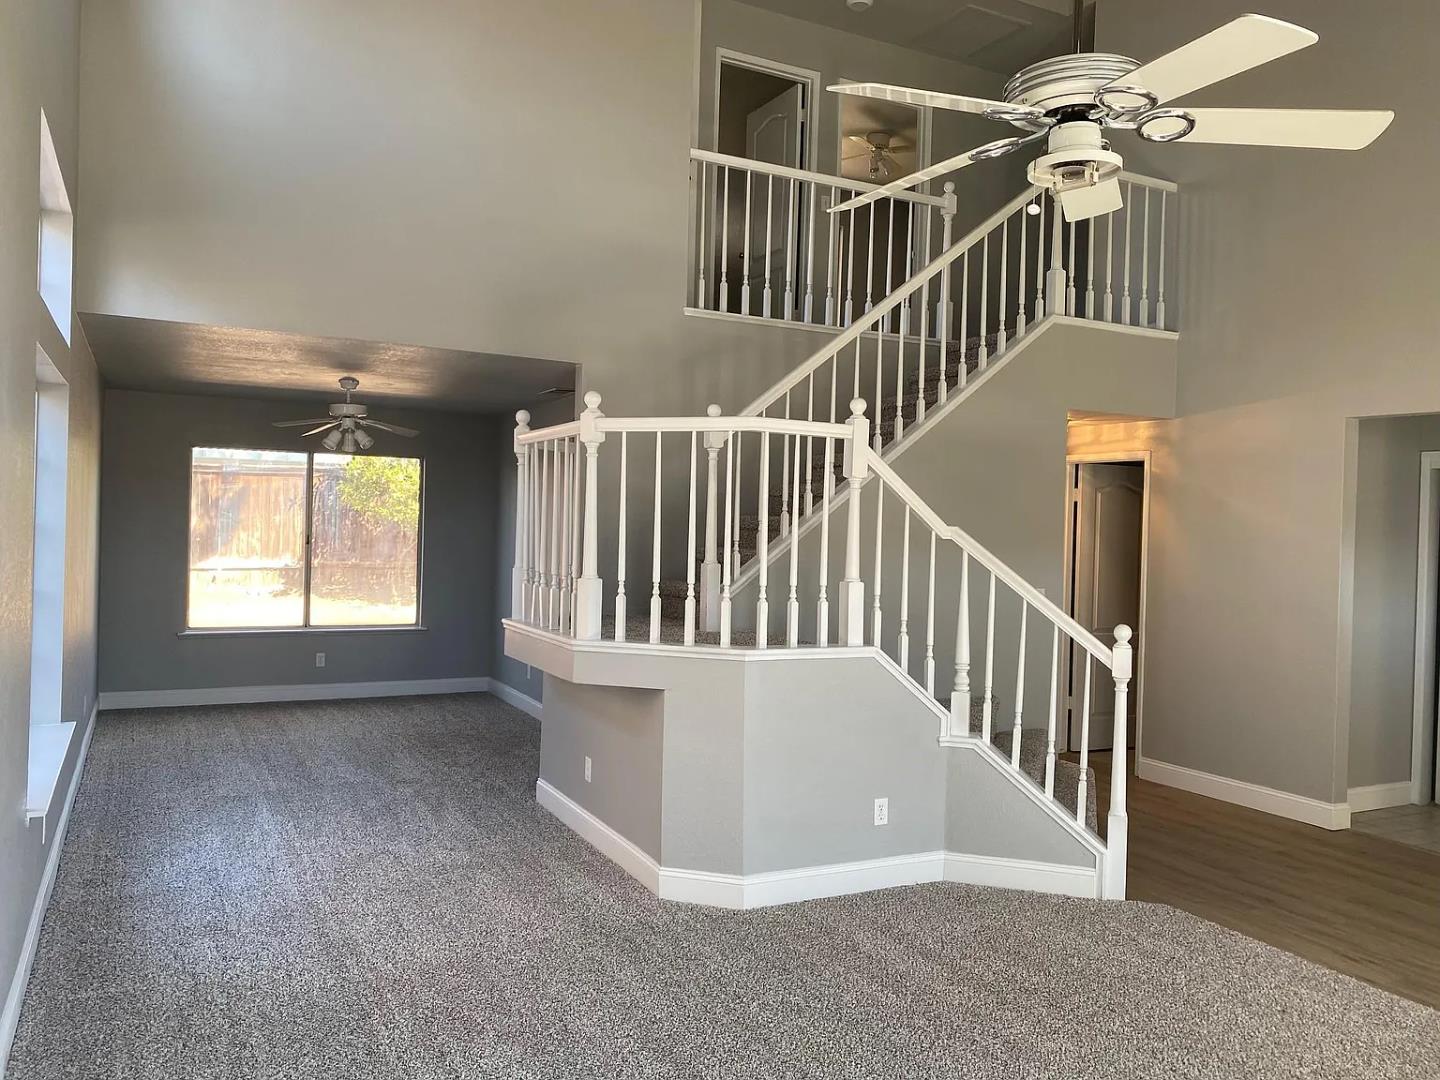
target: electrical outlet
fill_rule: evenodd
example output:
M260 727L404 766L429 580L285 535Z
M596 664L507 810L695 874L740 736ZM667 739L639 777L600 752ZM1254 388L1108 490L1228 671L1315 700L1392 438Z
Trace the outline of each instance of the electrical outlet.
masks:
M586 783L591 782L592 774L592 762L590 757L586 756L584 760L584 776Z
M315 664L316 668L324 668L326 665L326 652L316 652L315 657Z
M888 798L883 797L874 799L874 825L879 826L883 826L888 825Z

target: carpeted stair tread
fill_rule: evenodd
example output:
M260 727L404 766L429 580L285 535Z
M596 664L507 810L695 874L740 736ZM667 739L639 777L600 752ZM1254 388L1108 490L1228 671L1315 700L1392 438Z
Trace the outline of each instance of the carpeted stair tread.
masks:
M1043 789L1048 734L1045 728L1021 728L1019 769ZM1075 812L1080 770L1079 764L1056 755L1054 793L1057 801L1071 814ZM1002 718L1002 711L997 705L992 712L991 743L1008 759L1012 753L1013 735L1012 718ZM1086 824L1094 831L1098 824L1094 767L1086 769ZM983 705L978 702L972 704L970 716L970 734L979 737L983 730Z

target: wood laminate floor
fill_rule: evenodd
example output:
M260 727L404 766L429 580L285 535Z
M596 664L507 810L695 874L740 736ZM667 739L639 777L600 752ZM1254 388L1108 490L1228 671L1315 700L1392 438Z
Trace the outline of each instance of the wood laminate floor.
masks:
M1172 905L1431 1007L1440 1008L1440 854L1355 830L1332 832L1138 779L1129 779L1129 897ZM1108 803L1109 754L1093 755L1103 824Z

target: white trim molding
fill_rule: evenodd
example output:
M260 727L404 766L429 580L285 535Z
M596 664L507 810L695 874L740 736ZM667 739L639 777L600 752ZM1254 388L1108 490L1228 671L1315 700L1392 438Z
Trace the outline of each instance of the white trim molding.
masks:
M331 700L423 695L492 692L492 681L488 676L440 679L342 683L220 687L101 692L97 704L101 710L318 700Z
M543 720L543 703L502 681L493 677L490 681L489 692L506 703L526 713L537 720Z
M944 851L933 851L743 875L664 867L627 838L541 778L536 784L536 802L661 899L738 910L744 910L928 882L947 881L1093 898L1101 894L1099 869Z
M1350 788L1348 792L1348 803L1352 814L1410 804L1412 784L1409 780Z
M1330 830L1349 829L1351 809L1350 803L1330 803L1304 796L1147 758L1138 758L1136 774L1143 779Z
M67 832L70 814L84 770L92 737L95 729L98 709L98 704L92 712L77 754L70 782L56 826L42 842L48 844L50 848L40 880L30 917L0 1018L0 1078L5 1073L43 922L50 901Z

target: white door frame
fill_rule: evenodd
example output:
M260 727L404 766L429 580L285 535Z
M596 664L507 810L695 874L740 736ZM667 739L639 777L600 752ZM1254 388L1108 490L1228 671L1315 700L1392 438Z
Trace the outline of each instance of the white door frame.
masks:
M822 75L817 71L759 57L718 46L715 51L714 78L710 138L711 149L718 152L719 120L721 101L721 78L724 65L745 67L804 84L806 88L803 122L805 126L804 147L805 161L800 168L813 172L823 171L817 167L818 125L816 118Z
M1074 558L1071 507L1071 473L1076 465L1089 464L1141 463L1143 468L1139 610L1138 625L1136 629L1137 655L1135 668L1138 684L1134 694L1136 721L1136 732L1132 749L1138 764L1142 756L1144 698L1148 684L1145 669L1149 651L1146 633L1147 614L1149 533L1151 489L1151 450L1067 454L1065 468L1062 609L1068 613L1072 606L1071 586Z
M1415 663L1413 683L1412 745L1410 785L1410 803L1425 804L1435 799L1433 781L1440 766L1440 755L1435 744L1437 647L1436 635L1440 582L1440 532L1436 516L1440 513L1440 452L1431 451L1420 454L1419 512L1415 644Z

